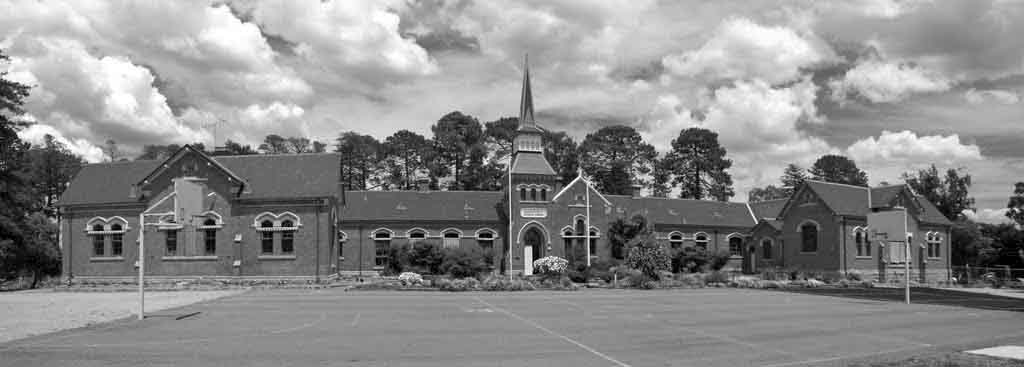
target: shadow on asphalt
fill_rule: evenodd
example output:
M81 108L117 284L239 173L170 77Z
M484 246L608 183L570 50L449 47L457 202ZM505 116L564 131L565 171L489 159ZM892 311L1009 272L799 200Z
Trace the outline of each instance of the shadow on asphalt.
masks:
M990 310L1024 312L1024 299L994 295L966 292L944 289L916 287L911 289L911 303L953 306ZM904 302L904 288L789 288L787 289L778 289L778 291L806 294L892 302Z

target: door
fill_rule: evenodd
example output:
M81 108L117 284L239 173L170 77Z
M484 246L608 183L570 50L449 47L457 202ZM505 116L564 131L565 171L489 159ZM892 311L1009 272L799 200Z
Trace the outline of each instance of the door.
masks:
M532 275L533 271L533 246L526 245L528 246L524 246L524 275Z
M748 262L747 272L752 274L757 272L756 246L751 245L748 249L748 255L745 260Z

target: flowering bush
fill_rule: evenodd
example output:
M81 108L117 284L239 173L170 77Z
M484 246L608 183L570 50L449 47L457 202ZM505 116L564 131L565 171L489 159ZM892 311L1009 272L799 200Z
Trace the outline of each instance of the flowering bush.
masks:
M566 272L568 265L568 261L562 258L555 256L549 256L536 260L533 264L535 273L544 276L560 276Z
M627 256L626 263L629 267L640 271L646 276L653 280L658 280L660 276L660 271L667 271L671 269L671 260L667 251L653 240L646 240L639 245L631 248Z
M413 272L402 272L398 278L403 286L416 285L422 285L423 279L421 275Z

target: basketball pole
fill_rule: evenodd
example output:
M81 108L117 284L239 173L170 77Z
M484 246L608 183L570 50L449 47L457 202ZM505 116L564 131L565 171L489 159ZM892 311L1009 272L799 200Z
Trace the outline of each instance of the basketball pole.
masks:
M910 261L911 244L912 236L908 233L906 237L905 250L905 257L904 262L905 266L905 303L909 305L910 303L910 283L909 285L910 277Z
M138 276L138 289L139 303L138 320L143 320L145 316L144 315L144 270L145 266L144 253L145 213L140 213L139 218L138 254L138 261L139 265Z

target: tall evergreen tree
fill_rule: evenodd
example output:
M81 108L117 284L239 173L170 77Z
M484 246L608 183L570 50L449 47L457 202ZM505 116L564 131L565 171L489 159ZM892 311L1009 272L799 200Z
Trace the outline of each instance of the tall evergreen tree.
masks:
M51 218L56 218L57 213L54 204L68 184L84 163L81 158L75 155L63 144L50 135L46 133L42 145L30 148L28 156L31 163L29 180L35 190L42 198L42 206L46 215Z
M788 164L780 178L782 185L782 189L787 190L787 197L792 195L793 191L801 185L808 179L807 174L803 168L793 163Z
M718 134L709 130L700 128L689 128L680 132L679 136L672 141L672 150L667 157L670 161L671 170L675 177L673 183L679 185L681 198L699 199L712 198L719 201L726 201L734 195L731 175L726 171L732 166L732 161L726 158L727 151L717 141Z
M357 133L353 131L341 133L336 140L336 152L341 153L341 165L340 170L342 183L347 190L366 190L378 186L387 186L383 180L382 173L380 169L381 145L374 137Z
M653 197L659 197L663 198L668 197L674 185L672 183L672 161L668 159L662 158L655 161L651 176L653 176L648 187L651 191Z
M755 202L788 198L791 194L791 190L787 190L786 188L777 187L773 185L769 185L763 188L753 188L748 194L748 201Z
M425 158L430 154L431 144L426 137L408 130L401 130L384 139L382 147L385 156L384 163L389 174L389 180L394 187L404 190L410 190L415 188L416 178L426 167Z
M555 132L545 130L543 135L544 149L544 154L546 159L558 175L563 186L569 183L577 176L579 164L578 155L578 144L566 133L561 131Z
M431 129L434 135L434 150L441 163L449 167L454 179L449 185L449 189L464 190L470 187L477 187L480 183L473 181L467 181L464 175L467 168L471 164L482 165L483 161L474 162L469 159L474 150L481 149L484 142L483 128L475 117L456 111L443 116ZM478 169L473 167L469 170Z
M821 157L814 163L809 172L813 179L828 182L852 185L857 186L868 186L868 177L866 173L858 168L854 161L844 156L828 154Z
M1020 225L1024 225L1024 182L1015 182L1013 194L1009 198L1007 205L1007 210L1004 215Z
M579 163L585 173L593 177L595 183L601 191L610 194L626 195L631 192L633 183L644 184L640 176L650 173L657 154L653 146L645 142L638 132L633 127L618 125L604 127L593 133L587 135L579 147Z

